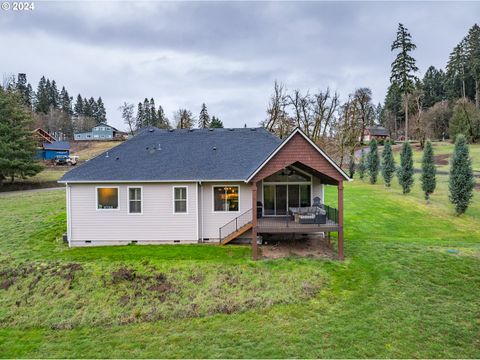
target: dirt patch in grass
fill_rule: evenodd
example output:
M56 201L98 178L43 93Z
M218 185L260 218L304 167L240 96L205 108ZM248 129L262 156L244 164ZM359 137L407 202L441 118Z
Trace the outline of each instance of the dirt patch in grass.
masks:
M438 165L448 165L449 161L450 154L439 154L434 156L435 164Z
M327 243L327 239L320 235L311 235L305 238L297 239L272 238L267 240L267 244L261 246L262 256L268 259L276 259L286 257L295 256L315 258L322 258L331 259L335 258L335 254L331 248Z
M476 183L475 188L475 190L480 192L480 183Z

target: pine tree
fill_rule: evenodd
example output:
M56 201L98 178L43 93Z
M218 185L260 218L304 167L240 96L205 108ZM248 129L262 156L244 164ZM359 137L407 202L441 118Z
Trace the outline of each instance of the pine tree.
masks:
M397 84L401 92L404 96L406 100L405 103L405 138L408 142L408 99L409 95L415 88L415 82L419 79L413 74L418 71L415 59L410 54L411 51L415 50L416 46L412 41L411 36L407 29L400 22L398 29L396 38L391 47L391 51L400 50L391 66L391 76L390 81Z
M396 168L391 145L390 141L387 140L385 144L384 149L382 155L382 175L384 179L384 182L386 187L390 187L391 185L391 181L395 173Z
M412 150L411 146L408 142L404 142L401 152L400 157L401 158L400 162L400 166L397 172L398 181L402 188L403 194L409 193L413 184L414 180L413 176L414 174Z
M198 127L201 128L206 128L210 127L210 117L208 113L207 108L205 103L203 103L202 106L199 117L198 122Z
M4 180L9 178L12 183L15 178L24 178L36 175L42 168L39 163L34 160L35 148L35 142L32 137L31 132L32 120L30 112L26 109L20 96L15 93L0 89L0 186L2 186Z
M145 98L143 104L143 117L144 115L143 122L143 126L150 126L152 125L151 120L151 111L149 99Z
M380 158L379 160L378 146L377 141L374 139L370 141L369 147L369 151L367 156L368 160L368 170L370 177L370 183L374 185L377 181L378 174L379 170Z
M158 127L161 129L171 129L171 125L168 118L167 118L161 105L159 105L158 108L157 115L158 123Z
M466 54L468 61L470 75L473 77L475 84L475 105L478 110L480 107L480 28L476 23L469 31L466 40Z
M210 124L210 128L222 128L224 127L223 123L218 117L214 116L213 115Z
M16 88L20 96L22 101L27 107L31 108L32 102L32 89L31 85L27 82L27 78L26 74L22 73L19 73L17 77Z
M74 106L74 112L75 116L79 117L83 115L84 115L84 102L82 97L79 93L77 96L76 102Z
M449 186L449 199L454 204L456 213L458 215L465 213L472 199L475 182L469 150L466 139L463 135L458 135L456 141L453 156L450 167Z
M49 86L49 81L47 78L47 83L49 108L58 109L60 101L59 100L60 96L57 88L55 80L52 80L52 81Z
M142 102L139 102L137 108L136 122L136 126L135 126L137 130L144 128L146 126L145 122L144 118L145 120L144 110Z
M451 138L455 140L457 135L462 134L466 136L467 141L472 142L477 142L480 138L480 111L476 109L473 103L469 100L465 98L458 99L453 109L453 114L449 122L449 133Z
M156 127L158 127L159 123L158 122L158 116L154 100L152 97L150 100L150 125Z
M47 114L49 110L49 96L47 86L47 82L44 76L42 76L40 80L37 88L35 106L35 111L39 113L42 113Z
M424 150L422 160L422 173L421 177L422 189L424 192L427 203L429 200L430 196L434 191L436 187L436 170L434 158L433 148L431 142L427 140Z
M101 97L99 97L95 104L95 117L96 121L98 124L103 123L107 123L106 112L106 110L103 101Z
M422 82L422 86L423 96L422 103L424 107L429 108L433 106L436 103L446 99L445 80L445 73L441 70L437 70L434 66L430 66L427 70L423 78Z
M450 98L455 98L459 97L466 98L466 81L468 69L466 50L466 39L464 38L453 50L450 54L449 59L447 65L447 81L449 88ZM457 86L458 83L461 86Z
M97 103L93 97L91 97L87 100L86 98L85 101L87 102L87 106L85 109L86 114L84 115L91 117L95 120L95 124L97 125L101 122L98 121L97 113L98 115L98 110Z
M60 109L65 113L69 115L73 115L72 104L72 99L69 95L67 90L63 86L62 89L60 93Z
M367 163L365 152L363 148L361 151L361 155L359 163L357 167L360 179L363 181L367 172Z

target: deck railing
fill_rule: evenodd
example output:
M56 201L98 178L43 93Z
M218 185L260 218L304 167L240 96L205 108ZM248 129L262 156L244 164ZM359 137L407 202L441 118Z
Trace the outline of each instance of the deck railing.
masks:
M229 235L237 231L244 226L252 222L252 213L253 215L252 209L250 209L235 218L221 227L219 229L219 239L220 243Z
M326 210L327 214L327 219L331 220L332 221L336 224L338 224L338 209L335 208L327 205L323 205L324 210Z
M259 227L262 229L274 229L278 230L284 228L298 229L299 231L303 228L308 228L317 227L321 228L327 226L333 226L338 225L338 210L331 206L325 205L320 206L326 211L326 213L323 218L323 219L318 222L315 221L302 223L294 221L291 215L280 216L270 217L264 217L259 220Z

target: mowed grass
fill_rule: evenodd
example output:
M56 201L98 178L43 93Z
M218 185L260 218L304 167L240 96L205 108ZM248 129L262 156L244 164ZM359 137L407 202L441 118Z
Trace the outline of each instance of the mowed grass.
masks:
M447 182L444 175L430 204L425 204L417 182L411 194L403 196L396 182L391 189L356 181L345 186L345 202L346 262L341 262L304 258L294 258L252 262L248 247L200 245L178 246L132 246L108 248L68 249L59 239L65 230L64 191L0 198L0 242L2 281L9 279L12 271L17 271L14 283L6 289L0 289L0 355L4 357L231 357L242 358L265 357L414 357L439 358L480 357L480 200L477 192L471 207L464 216L456 217L446 197ZM335 187L327 190L327 202L335 204Z
M433 142L434 155L437 156L437 169L439 170L448 171L450 167L450 158L453 153L454 149L454 144L450 142L446 141L444 142ZM472 160L472 166L475 171L480 173L480 144L470 144L470 153ZM420 169L421 165L422 157L423 153L418 143L413 143L413 150L414 167ZM401 145L397 145L395 148L394 155L397 166L400 162L400 153Z

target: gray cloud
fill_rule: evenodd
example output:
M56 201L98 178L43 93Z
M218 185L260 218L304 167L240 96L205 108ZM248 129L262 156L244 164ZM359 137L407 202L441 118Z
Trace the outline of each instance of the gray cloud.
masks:
M179 107L187 107L197 114L202 102L206 102L211 113L219 115L227 126L255 125L263 119L274 79L285 82L290 89L296 88L318 90L328 86L339 91L343 98L360 86L372 87L376 101L381 101L385 94L393 54L389 50L399 21L409 28L418 47L415 53L421 72L431 65L443 68L451 50L478 18L480 3L360 2L233 2L37 2L35 11L27 13L0 12L0 41L2 52L0 67L4 73L26 72L35 87L41 75L55 79L74 95L80 93L85 96L103 97L107 107L109 122L122 128L118 106L124 101L136 103L147 96L152 97L165 108L168 116Z

